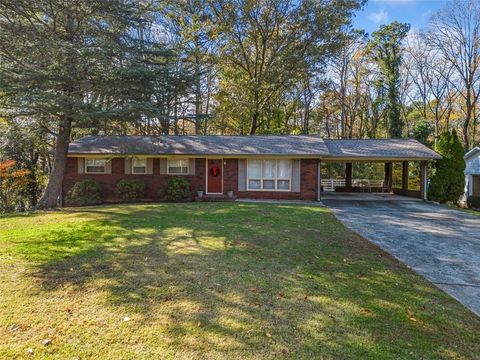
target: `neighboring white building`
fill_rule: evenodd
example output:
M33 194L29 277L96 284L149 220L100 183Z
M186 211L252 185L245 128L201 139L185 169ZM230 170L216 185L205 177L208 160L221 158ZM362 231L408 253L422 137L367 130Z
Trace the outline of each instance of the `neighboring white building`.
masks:
M465 155L466 166L465 173L465 183L466 181L465 190L465 200L467 196L475 195L480 196L480 145L479 147L474 148Z

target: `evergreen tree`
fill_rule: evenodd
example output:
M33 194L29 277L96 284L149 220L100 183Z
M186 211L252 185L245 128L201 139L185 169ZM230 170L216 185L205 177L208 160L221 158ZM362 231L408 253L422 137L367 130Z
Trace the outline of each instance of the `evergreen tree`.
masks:
M383 79L383 83L386 88L386 110L385 114L389 137L392 138L401 138L404 124L401 118L400 85L400 67L402 59L402 42L410 28L409 24L394 22L389 25L382 25L379 30L373 33L373 37L369 46L375 60L378 64Z
M436 146L436 150L443 158L437 161L434 174L431 180L429 191L429 199L443 203L448 202L457 202L464 191L465 183L464 172L466 164L465 165L463 146L459 139L455 130L451 132L445 132L440 135Z
M136 101L118 97L118 91L139 78L124 68L138 63L138 41L133 30L141 28L146 21L149 12L148 3L137 1L97 0L82 1L17 0L0 2L0 88L5 100L2 106L7 116L14 117L28 116L37 119L42 119L44 126L55 135L54 163L46 189L39 203L40 208L55 207L60 193L72 129L84 126L90 127L100 120L125 116L125 110L132 112L135 108Z
M432 146L432 142L429 139L432 134L432 128L429 122L425 119L420 119L415 122L413 126L412 133L413 138L430 147Z

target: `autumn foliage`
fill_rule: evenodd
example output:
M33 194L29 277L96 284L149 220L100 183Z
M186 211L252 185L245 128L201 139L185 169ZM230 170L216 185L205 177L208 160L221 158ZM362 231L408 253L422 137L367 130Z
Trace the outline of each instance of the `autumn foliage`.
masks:
M0 163L0 213L3 213L12 211L17 207L19 198L28 185L29 181L28 174L29 176L29 171L21 169L16 169L15 166L16 162L12 160L8 160Z

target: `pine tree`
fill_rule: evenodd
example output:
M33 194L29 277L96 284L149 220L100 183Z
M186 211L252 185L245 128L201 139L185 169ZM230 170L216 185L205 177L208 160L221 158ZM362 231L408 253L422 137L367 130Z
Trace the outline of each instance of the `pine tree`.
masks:
M447 131L440 135L436 147L436 151L441 154L443 158L437 161L435 168L435 172L432 178L429 190L429 199L443 203L448 202L457 202L464 191L465 181L464 175L465 165L463 146L459 139L454 129L451 133Z
M106 119L124 119L134 115L139 117L138 108L144 108L144 98L132 98L137 94L130 89L138 87L139 74L149 76L159 76L163 72L152 67L151 57L145 57L145 46L139 46L142 40L136 35L151 16L151 10L146 2L134 1L100 0L80 1L15 0L0 2L0 90L5 100L1 105L7 116L16 117L28 116L42 121L41 126L47 128L55 137L54 162L47 187L39 203L39 208L55 208L61 188L72 129L86 127L93 128ZM161 64L164 60L158 57L154 60Z

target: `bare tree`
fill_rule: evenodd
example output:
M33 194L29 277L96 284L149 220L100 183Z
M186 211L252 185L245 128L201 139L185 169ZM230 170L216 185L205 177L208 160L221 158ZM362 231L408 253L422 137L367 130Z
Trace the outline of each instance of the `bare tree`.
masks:
M451 64L455 71L455 76L450 76L449 80L451 84L458 92L465 104L464 109L465 117L462 125L464 146L466 150L470 149L471 140L470 135L470 127L474 119L480 89L480 71L479 67L480 51L480 3L476 0L455 0L448 3L431 18L428 39L429 43L438 50L445 61Z

